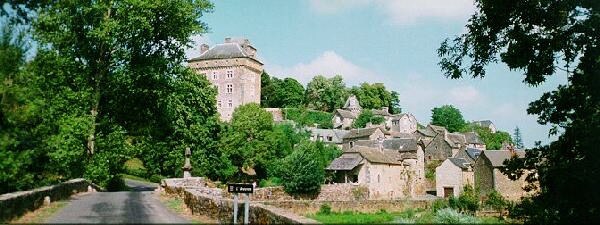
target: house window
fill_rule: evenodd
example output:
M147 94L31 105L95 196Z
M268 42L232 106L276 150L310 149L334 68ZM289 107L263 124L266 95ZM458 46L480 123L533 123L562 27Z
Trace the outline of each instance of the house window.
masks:
M219 100L217 105L219 109L220 108L222 107L222 102L223 101Z
M326 138L328 139L326 140L331 142L332 141L332 137L330 136L329 136Z
M233 106L232 100L228 100L228 107L230 108L234 107Z
M227 84L226 87L226 93L233 93L233 84Z
M352 141L349 142L350 148L353 148L354 146L354 142Z
M233 70L227 70L226 73L226 77L229 79L233 78Z
M213 79L216 80L218 79L218 75L216 71L213 71L212 74Z

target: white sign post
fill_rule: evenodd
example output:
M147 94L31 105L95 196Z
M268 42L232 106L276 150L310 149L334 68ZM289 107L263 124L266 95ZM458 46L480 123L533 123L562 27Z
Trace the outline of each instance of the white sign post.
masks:
M253 184L247 184L240 183L236 184L228 184L228 192L234 194L234 210L233 214L234 219L233 224L237 224L238 208L238 194L241 193L245 193L246 195L244 210L244 224L249 224L249 198L250 200L249 194L253 192L254 187Z

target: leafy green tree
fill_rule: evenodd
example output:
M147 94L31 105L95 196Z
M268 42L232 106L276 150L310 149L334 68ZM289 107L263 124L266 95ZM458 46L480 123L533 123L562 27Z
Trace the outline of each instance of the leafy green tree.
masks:
M480 208L479 194L477 189L470 185L465 185L462 192L461 193L458 198L452 197L449 200L449 206L452 208L458 209L462 212L468 212L473 213Z
M501 61L512 70L524 71L524 83L535 86L544 82L546 78L559 72L567 74L568 83L559 86L556 90L543 94L540 99L530 103L527 113L538 115L539 124L552 124L549 135L558 135L557 140L545 145L539 145L527 151L526 157L512 159L507 165L505 173L515 180L523 175L530 184L527 189L535 188L535 184L539 184L538 192L530 199L523 200L520 205L524 210L518 210L528 223L583 223L600 220L600 198L596 189L600 184L600 180L591 178L600 173L600 151L596 151L600 143L600 139L597 134L600 133L600 91L600 37L598 30L600 18L598 1L586 0L544 1L540 0L522 1L490 1L476 0L477 11L469 20L466 32L451 40L444 41L437 52L441 58L440 65L447 77L459 78L465 75L473 77L485 77L485 68L488 64Z
M504 143L513 143L513 141L510 134L504 131L498 130L494 133L487 127L483 127L475 124L469 124L459 131L464 132L473 132L477 133L480 138L484 143L486 145L486 149L491 150L497 150L501 149Z
M233 165L238 169L233 179L241 179L245 177L240 170L243 168L253 168L256 172L259 179L266 178L268 162L274 158L276 149L271 146L269 140L272 134L273 124L273 119L271 114L260 107L258 104L252 103L238 106L234 111L232 116L231 125L225 130L220 144L220 148L229 159ZM226 176L224 179L228 179Z
M329 129L333 127L332 120L332 113L313 110L302 107L303 108L285 108L283 112L285 119L293 121L300 125L307 126L312 126L316 125L320 128Z
M303 104L305 91L303 86L296 80L292 78L286 78L282 80L276 77L270 77L265 71L261 76L261 103L263 107L279 108L294 107L301 107Z
M341 154L337 147L333 146L328 147L321 142L313 142L308 140L304 140L299 143L291 154L282 160L282 179L285 191L291 194L317 194L320 190L325 178L325 168L333 159Z
M391 99L388 107L391 114L398 114L402 113L402 110L400 104L399 93L395 91L391 91Z
M345 102L349 94L342 77L338 75L331 78L326 78L321 75L316 75L307 85L305 97L305 100L307 107L313 109L322 111L331 112L336 109L341 108Z
M440 107L436 107L432 109L432 115L431 124L445 127L449 132L454 132L462 130L466 125L466 123L461 113L458 109L451 105L444 105Z
M365 82L360 85L360 87L354 87L351 89L351 93L357 96L358 100L359 100L362 107L366 109L379 109L383 107L389 107L392 103L392 97L391 92L387 91L383 83L378 83L370 84Z
M515 147L518 149L523 149L524 147L523 141L522 139L522 135L520 130L518 126L517 126L514 131L513 135L513 139L515 144Z
M51 1L38 4L33 2L15 1L3 7L23 8L22 20L33 28L35 41L41 46L26 69L34 78L28 84L28 89L41 90L37 95L40 110L36 114L43 119L35 128L39 142L32 141L36 150L45 154L38 162L48 175L58 180L84 176L102 185L115 183L131 143L149 140L156 142L147 144L165 147L153 151L165 151L169 154L156 153L154 159L162 164L154 171L161 174L173 161L168 157L174 147L185 144L203 146L205 142L189 136L211 137L209 117L214 113L214 109L203 107L210 104L195 105L197 99L181 100L184 94L178 90L190 90L179 85L200 84L199 89L212 90L208 83L189 81L193 73L182 64L185 60L184 50L190 43L192 35L204 32L207 26L198 19L213 6L207 1L175 1L169 0L148 2L132 0L128 1ZM208 91L195 92L199 90L192 88L190 95L198 95L207 100L215 97Z
M374 125L382 124L386 121L383 117L379 116L375 116L371 110L365 109L361 111L361 112L355 121L353 122L352 127L355 128L362 128L366 127L367 124L370 123Z
M281 90L280 99L282 99L282 107L300 107L303 105L304 95L305 91L303 86L296 80L292 78L285 78L282 83Z
M509 205L509 203L500 193L495 190L494 190L488 194L487 197L487 198L484 204L489 207L496 210L501 210L505 208Z

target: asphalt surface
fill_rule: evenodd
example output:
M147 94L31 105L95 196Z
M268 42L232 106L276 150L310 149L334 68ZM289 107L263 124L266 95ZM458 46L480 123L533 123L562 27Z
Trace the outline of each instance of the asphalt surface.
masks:
M191 222L170 211L158 200L156 194L148 190L153 190L158 185L149 183L141 182L130 180L126 180L126 184L134 191L118 192L97 192L75 196L66 207L61 210L48 220L47 223L69 223L73 224L90 223L100 223L104 224L109 223L134 223L138 224L159 223L189 223Z

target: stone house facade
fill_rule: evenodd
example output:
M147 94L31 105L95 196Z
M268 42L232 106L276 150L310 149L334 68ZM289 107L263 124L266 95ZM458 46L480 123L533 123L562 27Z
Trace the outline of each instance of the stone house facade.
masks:
M525 152L520 150L484 150L475 162L474 170L475 172L475 186L479 188L481 195L486 195L495 190L508 200L518 200L523 196L529 194L522 189L527 185L524 175L521 179L514 181L510 180L507 176L502 173L501 169L505 160L509 159L514 155L517 157L524 157Z
M414 135L422 139L425 145L425 150L424 148L426 162L433 161L439 161L441 162L455 155L460 151L466 149L466 140L464 135L456 133L449 133L445 128L438 126L433 125L429 125L422 129L418 129Z
M263 70L263 63L258 60L256 56L256 50L247 39L237 39L225 38L224 43L216 45L210 48L206 44L201 45L201 56L188 60L188 65L198 73L204 75L214 86L217 90L216 104L221 120L229 121L235 108L241 105L249 103L255 103L260 104L261 90L261 74Z
M372 127L368 128L363 128L348 130L348 132L343 136L342 141L342 149L345 150L350 149L354 147L357 141L366 140L374 141L375 140L381 140L385 139L388 132L382 127Z
M476 121L472 122L472 124L477 125L483 127L489 128L491 132L492 133L496 133L497 130L495 126L492 121L488 120L484 120L480 121Z
M450 196L458 197L463 190L464 186L469 185L474 186L474 178L473 165L465 159L461 158L455 158L451 157L446 159L441 165L436 168L436 195L439 197L452 197Z
M413 139L399 140L392 143L389 139L385 145L383 140L377 141L359 141L363 145L358 145L346 151L339 157L333 160L326 170L335 174L333 182L338 183L353 183L357 185L365 185L368 189L368 199L376 200L379 199L395 199L415 196L424 194L422 184L424 179L423 170L423 152L421 147L414 138ZM394 150L394 145L398 149L403 150ZM377 144L377 148L372 146Z
M468 149L469 148L479 149L482 150L486 150L486 146L477 133L473 132L465 132L463 133L462 133L465 137Z
M390 128L391 132L404 133L413 133L417 131L417 120L413 114L409 113L404 113L396 115L395 115L391 121L391 123Z
M343 137L351 131L346 130L336 129L322 129L313 127L306 128L306 129L310 134L310 140L313 141L321 141L328 144L333 144L339 147L340 149L344 147L342 146L343 142Z
M334 128L347 129L351 128L354 121L359 115L362 110L362 108L356 96L352 95L346 101L342 109L336 109L333 114L332 123Z

